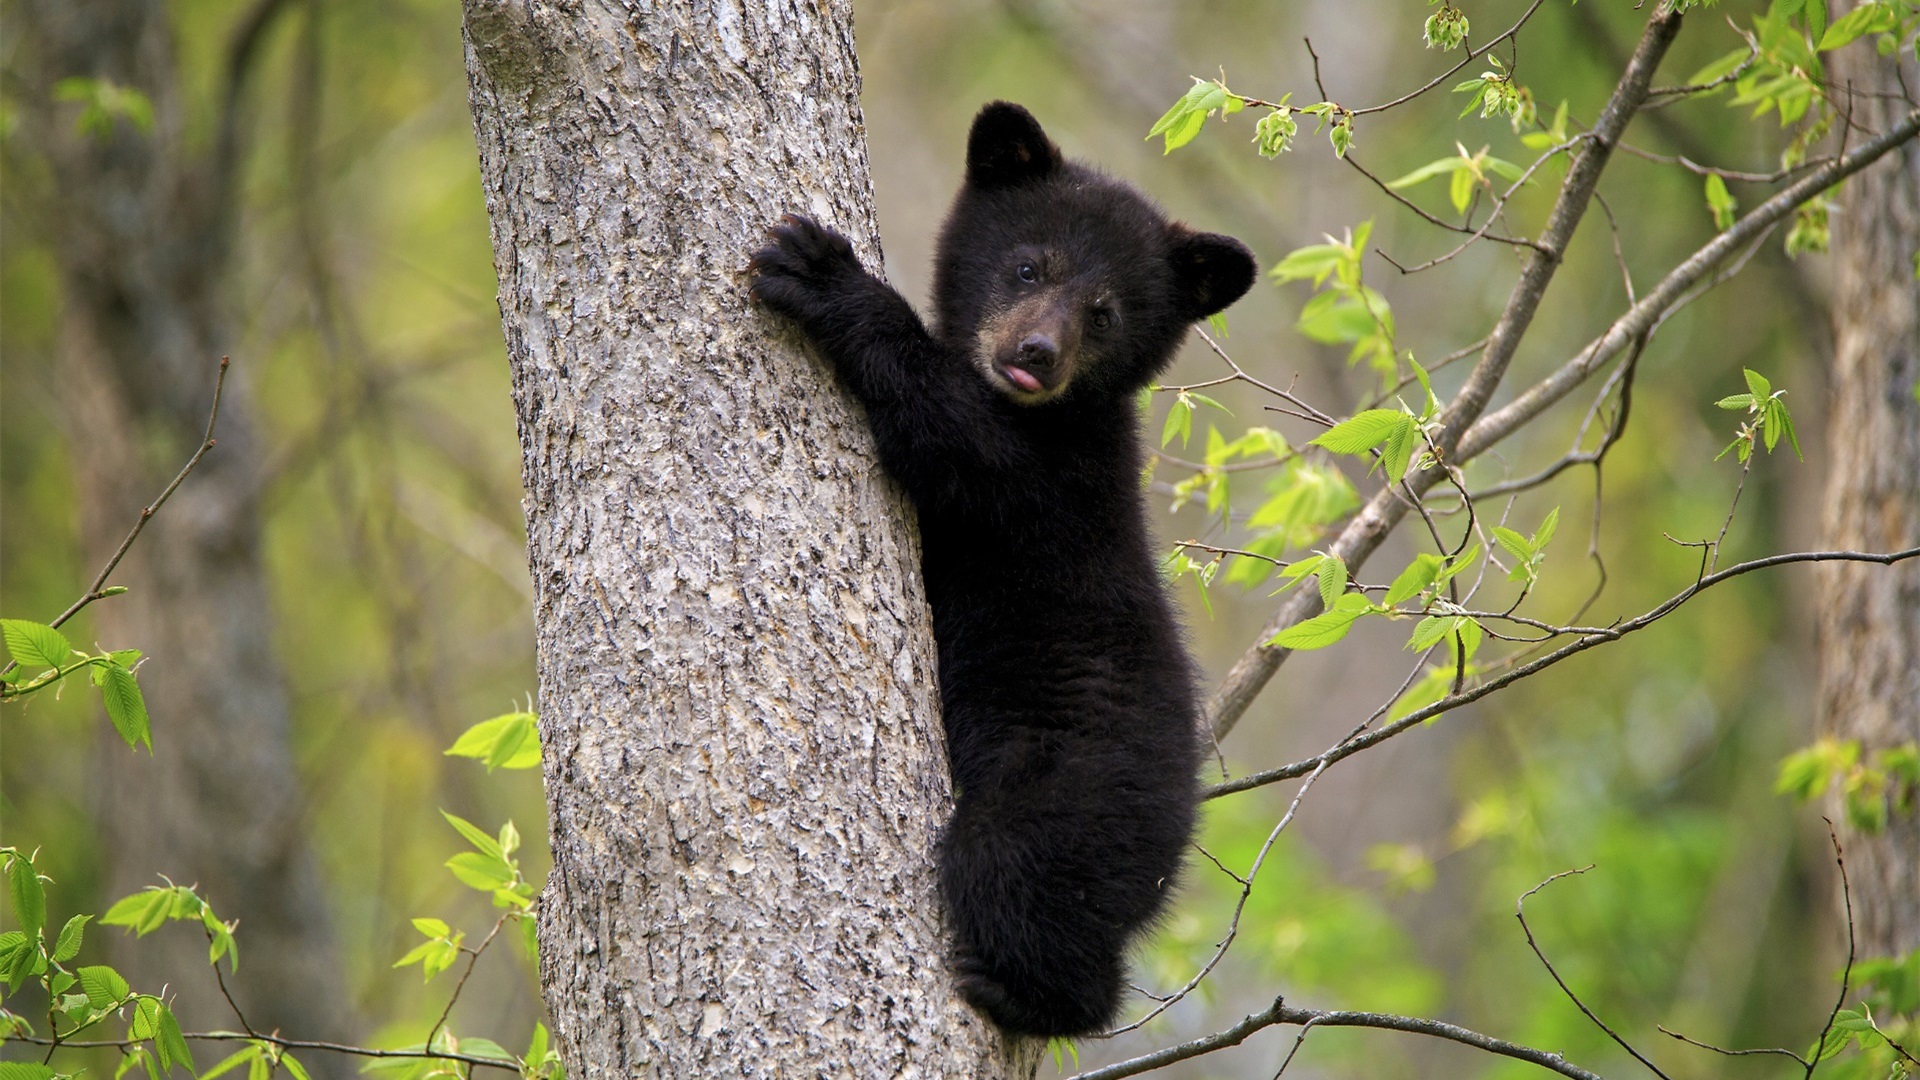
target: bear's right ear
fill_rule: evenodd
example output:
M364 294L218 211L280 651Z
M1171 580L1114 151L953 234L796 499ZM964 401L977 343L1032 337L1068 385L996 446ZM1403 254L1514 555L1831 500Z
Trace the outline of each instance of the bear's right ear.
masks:
M967 184L980 188L1003 187L1046 176L1060 166L1062 158L1059 150L1048 138L1034 117L1022 105L996 100L985 106L973 121L967 148Z

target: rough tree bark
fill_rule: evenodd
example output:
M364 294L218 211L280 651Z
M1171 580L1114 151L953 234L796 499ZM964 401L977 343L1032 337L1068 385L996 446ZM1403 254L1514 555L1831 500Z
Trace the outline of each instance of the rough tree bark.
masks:
M1008 1047L954 996L945 968L930 852L950 805L917 547L902 498L878 473L867 433L823 365L746 298L744 260L780 213L797 209L845 231L878 266L849 2L759 5L726 0L660 5L614 0L466 0L465 25L470 86L523 454L553 872L540 905L541 983L572 1076L1029 1076L1037 1047Z
M250 418L242 357L222 405L217 446L147 529L113 579L132 591L91 608L99 641L148 653L139 675L153 721L153 756L131 752L110 733L103 750L99 802L109 900L169 878L198 886L222 918L238 918L245 962L228 981L254 1027L321 1039L351 1036L330 923L302 821L302 800L288 742L290 713L283 672L274 654L256 504L259 443ZM240 153L240 116L229 110L210 152L193 146L174 68L174 46L165 6L140 0L34 0L17 6L24 84L33 88L22 117L48 168L43 217L32 227L55 255L62 286L59 343L62 395L89 566L100 564L201 439L219 362L235 335L225 303L232 235L239 213L233 180ZM197 932L176 927L133 944L108 934L115 962L143 991L168 986L186 1026L225 1027L235 1022L207 968L206 942ZM156 119L150 133L121 118L107 135L77 132L78 106L52 100L51 87L69 76L102 79L146 94ZM278 4L262 2L240 28L227 74L237 89ZM311 1069L346 1076L351 1064L314 1058Z
M1886 160L1850 179L1841 191L1832 232L1834 349L1828 442L1830 461L1824 516L1825 547L1883 552L1920 544L1920 306L1914 258L1920 232L1920 143L1909 143ZM1823 565L1819 633L1819 723L1822 731L1844 739L1858 739L1866 751L1920 740L1920 565L1910 562L1890 567L1836 563ZM1893 955L1920 948L1920 814L1894 814L1885 830L1873 836L1842 828L1860 954ZM1909 110L1892 61L1876 56L1872 35L1833 54L1832 82L1870 96L1852 97L1853 123L1869 131L1884 130ZM1905 87L1920 85L1920 65L1904 61ZM1834 10L1836 20L1851 3Z

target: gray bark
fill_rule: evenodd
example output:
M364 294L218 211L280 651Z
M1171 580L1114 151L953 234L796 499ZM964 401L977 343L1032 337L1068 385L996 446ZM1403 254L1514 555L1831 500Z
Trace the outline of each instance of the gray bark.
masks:
M801 211L842 230L878 266L849 2L760 5L728 0L666 5L600 0L466 0L469 79L521 440L536 624L542 738L554 868L540 903L541 981L568 1069L577 1077L1030 1075L1037 1047L1008 1047L952 994L930 857L949 804L930 635L909 511L879 470L863 423L817 359L746 299L745 259L782 212Z
M259 443L251 421L241 357L222 407L218 444L148 527L112 580L132 590L90 608L98 641L149 654L139 676L153 722L153 756L133 752L107 733L98 798L108 901L169 878L198 888L223 918L237 919L244 962L229 982L251 1025L310 1038L350 1037L348 1012L317 869L304 839L302 798L288 743L290 713L283 672L274 654L256 496ZM173 42L164 5L132 0L39 0L16 7L31 98L22 118L48 169L36 224L58 263L63 294L58 347L63 403L88 566L100 565L201 439L221 355L235 336L223 300L237 209L232 181L239 150L237 114L230 114L211 154L190 147L174 69ZM172 927L136 943L118 933L97 936L138 989L152 993L168 985L186 1027L232 1027L236 1023L207 966L207 943L197 928ZM68 76L101 78L148 95L157 120L150 134L121 119L104 137L75 131L76 106L50 101L50 87ZM315 1057L313 1071L346 1075L352 1065ZM232 74L243 76L252 52L241 49ZM275 7L262 3L254 13L264 23Z
M1910 143L1886 161L1853 177L1840 192L1832 235L1834 351L1828 443L1830 468L1824 513L1825 547L1884 552L1920 544L1920 290L1913 257L1920 240L1920 144ZM1866 751L1920 740L1920 566L1910 561L1890 567L1830 562L1821 569L1819 724L1822 731L1843 739L1858 739ZM1885 831L1869 835L1843 827L1842 838L1851 885L1856 937L1862 955L1894 955L1920 948L1920 815L1894 813ZM1881 96L1852 98L1853 122L1870 131L1884 130L1907 112L1893 61L1877 57L1871 36L1832 55L1833 84ZM1906 87L1920 84L1920 65L1905 60ZM1836 20L1851 4L1832 11Z

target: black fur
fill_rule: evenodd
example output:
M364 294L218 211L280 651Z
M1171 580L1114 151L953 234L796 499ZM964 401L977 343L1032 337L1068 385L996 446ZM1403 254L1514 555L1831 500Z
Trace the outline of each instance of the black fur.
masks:
M967 176L939 237L932 334L895 290L863 271L844 238L797 215L786 217L751 263L754 297L797 322L865 406L883 464L905 487L919 511L927 592L932 606L956 809L939 845L940 882L956 938L955 967L965 997L1009 1032L1049 1036L1081 1035L1108 1027L1120 1005L1128 942L1164 909L1194 824L1200 749L1193 673L1157 572L1144 511L1134 394L1166 366L1190 324L1239 298L1254 280L1253 256L1236 240L1171 223L1132 187L1063 158L1029 113L1015 104L992 103L978 115L969 138Z

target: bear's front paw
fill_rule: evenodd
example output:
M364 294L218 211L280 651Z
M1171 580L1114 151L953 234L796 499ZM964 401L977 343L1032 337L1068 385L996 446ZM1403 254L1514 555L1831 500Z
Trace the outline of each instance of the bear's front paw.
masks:
M785 315L804 322L835 288L865 275L847 239L803 216L790 213L768 232L772 242L752 255L748 268L752 276L750 291L754 299Z

